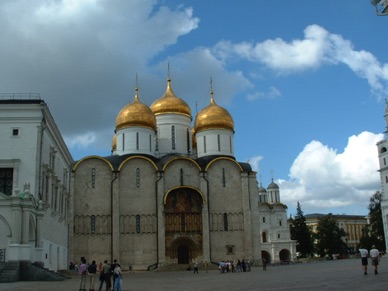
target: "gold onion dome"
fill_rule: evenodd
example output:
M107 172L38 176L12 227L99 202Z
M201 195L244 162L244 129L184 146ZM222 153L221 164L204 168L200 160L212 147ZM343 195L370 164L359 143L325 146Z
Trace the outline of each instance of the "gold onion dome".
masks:
M148 127L156 130L156 120L155 116L151 110L148 106L140 102L138 95L138 90L136 87L136 92L135 97L132 103L128 104L120 110L117 116L116 121L116 130L122 129L127 127L134 126Z
M203 130L212 129L226 129L234 131L234 123L233 119L227 110L222 107L218 106L214 101L213 92L211 94L211 99L210 104L199 112L196 117L194 125L195 131L196 133Z
M192 117L190 108L186 102L180 98L176 96L172 90L171 85L171 81L172 80L168 79L167 89L164 95L152 103L150 107L152 111L155 115L172 113L175 114L179 114L189 116L190 118Z

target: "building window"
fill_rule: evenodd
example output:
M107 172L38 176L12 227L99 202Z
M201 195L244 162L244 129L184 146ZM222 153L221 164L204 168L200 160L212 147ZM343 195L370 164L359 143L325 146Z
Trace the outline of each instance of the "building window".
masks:
M0 192L2 192L7 195L11 196L12 195L13 177L13 168L0 168Z
M279 240L280 238L280 234L279 232L277 236L278 238Z
M136 232L138 235L141 231L140 219L140 215L136 215Z
M225 174L225 170L223 167L222 172L222 183L223 187L226 187L226 181Z
M279 226L282 226L282 222L283 221L279 220Z
M386 160L387 159L383 158L384 166L386 165Z
M263 215L262 220L262 222L265 223L265 217Z
M224 213L223 216L224 227L224 231L228 231L228 217L227 213Z
M221 151L221 145L220 136L218 133L217 138L218 151Z
M91 234L95 234L96 223L96 219L95 215L92 215L91 218Z
M184 184L183 175L183 170L181 167L180 172L180 185L183 186L184 185L183 182Z
M136 187L139 188L140 186L140 170L138 167L136 170Z
M136 150L139 150L139 134L137 131L136 136Z
M234 255L234 245L227 245L226 247L226 251L227 255Z
M232 154L232 139L230 136L229 139L230 151Z
M124 151L125 147L125 135L123 132L122 137L122 151Z
M386 183L388 183L388 176L385 176Z
M172 148L174 151L176 147L175 140L175 127L173 124L171 127L171 134L172 144Z
M262 242L265 243L267 242L267 236L266 232L262 232Z
M190 153L190 132L188 128L186 132L187 147L187 152Z
M12 131L12 136L15 137L19 136L20 132L20 129L18 128L13 128Z
M205 135L203 139L204 145L204 153L206 153L206 137Z
M150 133L149 138L149 150L151 153L152 149L152 137Z
M92 168L91 178L92 182L92 188L95 188L96 171L96 169L94 168Z

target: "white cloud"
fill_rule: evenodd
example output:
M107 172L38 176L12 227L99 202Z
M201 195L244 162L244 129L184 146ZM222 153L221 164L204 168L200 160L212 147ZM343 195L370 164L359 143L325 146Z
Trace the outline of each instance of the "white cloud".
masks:
M380 98L385 97L388 93L388 64L381 65L373 54L364 50L358 51L354 49L352 43L348 40L344 39L341 35L334 34L317 25L311 25L306 27L303 39L296 39L289 42L279 38L273 39L269 39L259 43L242 42L235 44L229 41L221 41L215 46L213 50L216 55L225 62L238 57L256 63L260 63L280 74L288 74L313 69L317 69L324 65L328 65L345 64L358 76L367 80L373 93Z
M280 91L280 90L275 87L271 86L266 92L257 92L249 93L246 95L246 99L250 101L254 101L254 100L266 98L267 99L274 99L279 97L282 95Z
M380 189L380 179L377 170L379 166L378 164L376 143L384 138L382 134L375 134L368 132L363 132L356 136L352 136L348 139L348 143L343 152L339 153L336 150L324 145L318 141L313 141L306 145L302 152L298 155L290 169L290 181L282 180L278 181L281 191L282 201L290 206L296 205L297 201L301 202L304 206L304 211L311 209L332 212L344 206L351 206L366 209L369 197Z
M259 162L264 158L261 156L253 156L255 157L251 157L248 161L248 162L251 166L253 171L258 172L260 174L259 166Z

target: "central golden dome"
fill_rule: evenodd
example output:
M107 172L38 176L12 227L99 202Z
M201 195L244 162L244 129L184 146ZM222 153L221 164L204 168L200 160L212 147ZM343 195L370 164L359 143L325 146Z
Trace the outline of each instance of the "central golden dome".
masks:
M138 90L136 87L136 92L135 97L133 102L129 104L122 108L117 116L116 121L116 130L122 129L131 126L137 126L148 127L156 130L156 120L155 116L151 110L148 106L140 102L138 95Z
M228 129L234 131L234 123L233 119L227 110L221 107L216 104L213 97L213 92L210 103L210 104L198 113L195 120L194 127L196 133L203 130L212 129Z
M157 100L153 102L150 107L152 111L155 115L172 113L175 114L180 114L188 116L191 118L191 110L187 103L183 100L175 95L171 88L171 81L172 80L168 79L167 89L164 95Z

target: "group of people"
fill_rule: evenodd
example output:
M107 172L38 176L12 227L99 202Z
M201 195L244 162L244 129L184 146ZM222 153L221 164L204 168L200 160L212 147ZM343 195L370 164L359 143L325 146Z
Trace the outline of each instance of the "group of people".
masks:
M76 265L72 262L70 262L69 269L74 270L78 272L80 276L80 284L79 291L86 291L86 285L87 277L89 277L89 291L94 291L95 277L98 271L99 273L99 280L100 282L98 291L101 291L105 282L105 291L122 291L122 283L123 285L122 276L122 272L120 264L118 263L116 259L109 265L107 260L97 266L95 261L93 259L92 263L88 264L86 258L82 258L80 264Z
M251 271L251 261L249 260L245 261L245 259L239 260L240 259L232 261L230 260L225 261L221 261L219 264L219 269L221 273L238 272L247 272Z
M359 249L361 257L362 268L364 272L364 275L367 275L368 257L372 258L371 259L372 266L374 267L374 272L376 276L378 273L378 268L380 257L380 253L373 244L371 251L370 249L369 253L368 250L363 248Z

